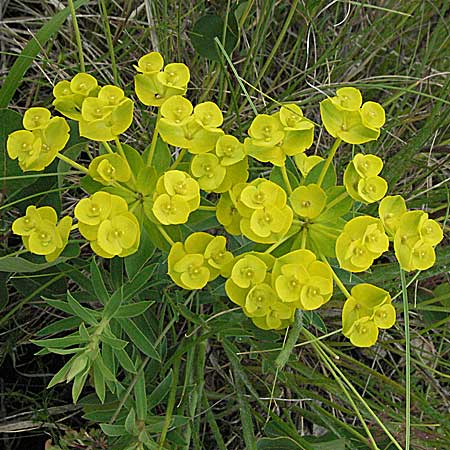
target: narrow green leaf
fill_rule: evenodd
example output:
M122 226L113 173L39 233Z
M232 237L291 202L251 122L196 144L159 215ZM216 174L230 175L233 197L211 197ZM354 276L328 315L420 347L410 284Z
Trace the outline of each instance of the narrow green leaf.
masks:
M147 398L148 406L149 411L154 408L162 402L170 391L170 387L173 381L173 370L171 369L168 374L158 385L151 393Z
M59 320L43 328L37 332L37 336L42 336L54 334L64 331L70 330L79 326L82 320L78 317L68 317Z
M32 38L25 47L9 71L7 76L0 91L0 108L7 107L17 89L24 78L25 73L34 61L34 59L45 46L46 42L56 33L66 20L70 13L70 7L66 8L54 15ZM75 9L87 3L89 0L78 0L73 3Z
M24 258L17 256L4 256L0 258L0 272L32 273L40 271L56 265L69 258L58 258L54 261L49 263L34 263Z
M121 306L117 311L114 316L116 318L130 318L138 316L144 313L154 302L152 301L145 301Z
M108 436L114 437L115 436L122 436L126 434L126 431L125 426L121 425L101 424L100 425L100 426L103 432Z
M147 402L147 398L145 378L145 374L142 369L138 375L137 381L134 387L134 394L136 409L137 418L140 420L145 420L147 416L147 409L148 411Z
M91 262L90 267L91 278L94 290L98 298L102 304L106 305L109 300L109 295L104 282L102 275L98 266L95 258L93 258Z
M67 297L68 303L71 308L76 316L80 317L82 320L90 325L94 326L99 325L97 321L94 314L88 309L84 307L67 291Z
M138 327L132 320L120 319L119 323L135 345L145 354L150 357L157 360L157 361L161 361L160 356L152 342L148 338L146 334L141 330Z
M135 365L131 359L126 351L122 349L116 349L115 351L115 355L117 358L121 366L128 372L132 373L136 373L136 369Z
M69 346L87 342L87 340L82 338L77 332L73 334L68 336L57 338L53 338L35 341L36 340L31 340L32 343L39 346L44 347L64 348Z
M128 433L133 436L137 434L139 430L138 429L136 423L136 414L134 408L131 408L126 418L125 423L125 428Z
M97 364L95 360L93 364L94 378L94 386L96 393L102 404L104 403L105 399L106 391L105 380L101 370L100 369Z
M77 403L79 396L80 396L84 386L89 373L88 371L85 372L80 374L75 377L72 387L72 398L74 403Z
M106 343L115 349L121 349L125 348L128 343L127 341L120 339L117 338L117 337L102 333L100 337L101 341Z

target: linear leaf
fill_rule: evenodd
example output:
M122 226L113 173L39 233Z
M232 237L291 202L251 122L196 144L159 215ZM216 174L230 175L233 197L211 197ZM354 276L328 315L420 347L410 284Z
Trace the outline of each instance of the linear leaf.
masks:
M144 333L132 320L120 319L119 322L122 327L126 333L132 341L143 353L152 358L160 362L160 356L157 351L153 344Z
M154 302L152 301L144 301L137 303L126 305L121 306L115 314L114 317L117 318L129 318L138 316L144 313Z
M67 297L68 303L72 309L75 315L81 318L85 322L89 324L94 326L99 325L97 321L94 314L88 309L84 307L67 291Z

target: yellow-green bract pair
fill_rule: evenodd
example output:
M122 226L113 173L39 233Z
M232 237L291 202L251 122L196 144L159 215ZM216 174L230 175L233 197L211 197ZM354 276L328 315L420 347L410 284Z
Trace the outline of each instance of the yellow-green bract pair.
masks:
M132 213L128 211L128 205L124 199L118 196L107 193L100 190L88 198L82 199L75 207L75 216L78 220L78 227L80 232L90 243L91 247L95 253L102 257L109 258L116 256L124 257L133 253L137 250L140 240L140 227L136 218Z
M379 215L390 237L394 242L394 251L401 268L406 271L421 270L425 270L433 266L436 258L434 248L443 238L443 232L441 226L435 221L429 218L427 213L419 210L407 211L406 205L404 200L400 195L386 197L380 202L379 211Z
M57 213L52 207L46 206L38 208L34 206L29 206L26 211L26 215L15 220L12 225L12 229L14 233L21 236L26 249L32 253L39 255L43 255L48 262L55 260L61 253L67 244L72 222L72 218L67 216L58 221Z
M241 255L237 257L225 286L227 294L232 301L242 307L245 314L259 327L265 329L280 329L289 325L292 321L296 309L311 310L319 308L331 298L333 287L332 274L330 269L325 263L316 260L316 256L308 250L298 250L289 253L278 259L268 254L252 252Z
M375 286L368 284L360 284L352 288L351 295L345 302L342 313L343 334L350 339L351 343L358 347L369 347L375 344L378 338L379 328L384 329L390 328L394 325L396 318L396 312L394 307L391 303L391 298L388 292Z
M380 133L380 128L385 124L385 112L381 105L375 102L370 101L363 104L361 93L358 89L351 87L347 87L336 90L336 96L322 101L320 104L320 109L322 121L328 133L334 137L351 144L362 144L378 138Z
M11 159L18 159L19 165L23 171L40 171L45 169L55 158L58 152L64 148L69 138L69 127L65 119L58 117L52 117L49 109L38 107L32 107L25 112L23 119L23 125L26 130L19 130L12 133L8 136L7 145L7 150L8 154Z
M53 91L55 98L53 104L58 111L71 119L79 121L79 127L80 135L95 141L112 141L128 129L132 122L134 105L131 99L127 98L121 88L111 85L99 87L96 79L91 75L84 73L78 73L71 81L67 80L60 81L55 87Z

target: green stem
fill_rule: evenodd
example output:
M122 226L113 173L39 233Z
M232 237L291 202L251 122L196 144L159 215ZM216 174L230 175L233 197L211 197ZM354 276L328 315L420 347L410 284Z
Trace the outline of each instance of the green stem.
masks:
M333 278L336 283L336 284L341 291L345 296L348 299L351 295L333 269L329 263L326 257L322 254L320 254L320 256L321 260L327 264L330 269L332 273Z
M200 205L198 208L198 210L209 211L216 211L216 206L212 206Z
M275 361L275 365L278 370L282 370L287 363L292 352L298 340L301 331L303 327L303 311L297 309L295 314L295 318L294 323L290 331L286 342Z
M280 240L281 241L276 242L264 251L264 253L270 253L287 240L295 235L297 233L293 233L291 234L286 236Z
M158 450L163 449L168 430L172 419L172 416L175 405L177 389L178 385L178 374L180 367L180 359L175 359L173 369L173 376L172 385L170 391L167 405L165 418L159 441Z
M160 232L168 243L172 246L176 243L172 240L172 239L167 233L161 225L157 225L157 227Z
M64 162L65 162L78 170L79 170L85 174L88 174L88 169L76 162L64 155L60 153L57 153L57 157Z
M113 154L114 152L111 147L108 143L109 142L102 142L102 144L105 149L108 153Z
M176 159L172 165L170 166L170 170L175 170L177 166L181 163L187 151L186 149L182 149L179 153Z
M285 164L282 166L281 167L281 172L289 195L292 194L292 189L288 175Z
M79 57L80 69L81 72L85 72L85 65L83 52L81 38L75 11L73 0L69 0L68 2L74 28L76 42L78 50Z
M161 108L159 108L156 120L154 131L152 138L150 150L147 159L147 166L151 166L152 161L154 156L156 146L159 133L159 123L161 116Z
M320 187L324 179L329 167L336 152L341 142L342 142L340 138L336 138L336 139L333 145L325 162L321 172L318 179L317 185Z
M106 39L107 41L110 55L113 74L115 84L119 86L119 78L116 61L113 42L110 28L109 23L109 19L106 7L104 0L99 0L101 15L104 23Z
M307 232L307 227L303 228L301 238L301 249L305 249L306 248Z
M126 157L121 143L117 136L116 138L115 136L115 141L118 153L126 160Z
M404 317L405 342L406 364L406 372L405 376L406 388L406 397L405 420L405 450L410 450L411 418L410 408L411 404L411 366L410 343L409 316L409 309L406 278L405 273L401 268L400 270L400 275L401 279L403 303Z

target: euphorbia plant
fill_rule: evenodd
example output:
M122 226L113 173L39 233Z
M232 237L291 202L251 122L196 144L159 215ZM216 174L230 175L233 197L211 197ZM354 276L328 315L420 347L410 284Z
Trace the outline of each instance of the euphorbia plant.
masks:
M25 215L13 222L13 231L22 237L26 249L51 261L60 255L68 241L70 231L79 232L89 243L93 251L102 258L125 257L138 251L143 230L161 250L168 253L168 274L176 285L185 290L198 290L219 277L225 278L225 292L260 329L282 330L293 323L296 312L318 310L331 299L335 285L346 297L342 313L343 333L355 346L366 347L376 344L379 330L393 327L396 313L389 293L382 288L365 283L353 286L350 293L334 269L334 262L346 272L359 273L367 270L389 249L391 242L401 268L406 271L427 269L435 263L434 247L443 239L441 226L422 211L408 211L404 199L397 195L385 197L389 187L382 177L383 161L377 155L356 153L342 175L343 185L338 184L332 159L342 144L360 145L378 139L386 117L382 105L372 101L363 103L361 92L354 87L338 88L336 95L320 102L320 111L324 128L335 140L325 159L305 153L313 143L315 126L295 103L284 104L274 113L254 116L243 141L222 127L223 117L219 106L210 101L194 105L185 97L190 76L188 67L180 63L164 64L161 54L153 52L142 57L136 66L135 91L141 103L159 109L152 139L145 151L124 144L121 139L132 123L134 102L118 86L100 86L92 75L81 73L60 82L54 88L54 107L59 113L77 122L80 136L99 143L87 168L62 153L69 138L69 126L63 117L55 117L45 108L30 108L23 117L24 130L15 131L8 137L7 148L10 157L18 160L23 171L41 171L57 157L84 173L82 185L89 195L79 200L74 209L75 225L67 215L59 221L53 208L29 206ZM116 340L104 321L99 322L93 312L92 330L83 331L86 343L94 335ZM82 357L83 365L56 380L85 380L94 356ZM164 146L173 147L174 161L163 169L156 163ZM230 236L244 236L247 252L230 252ZM363 214L364 205L380 202L377 217ZM266 168L261 177L250 176L249 166ZM199 210L204 217L203 223L193 219ZM131 366L122 354L122 366Z

